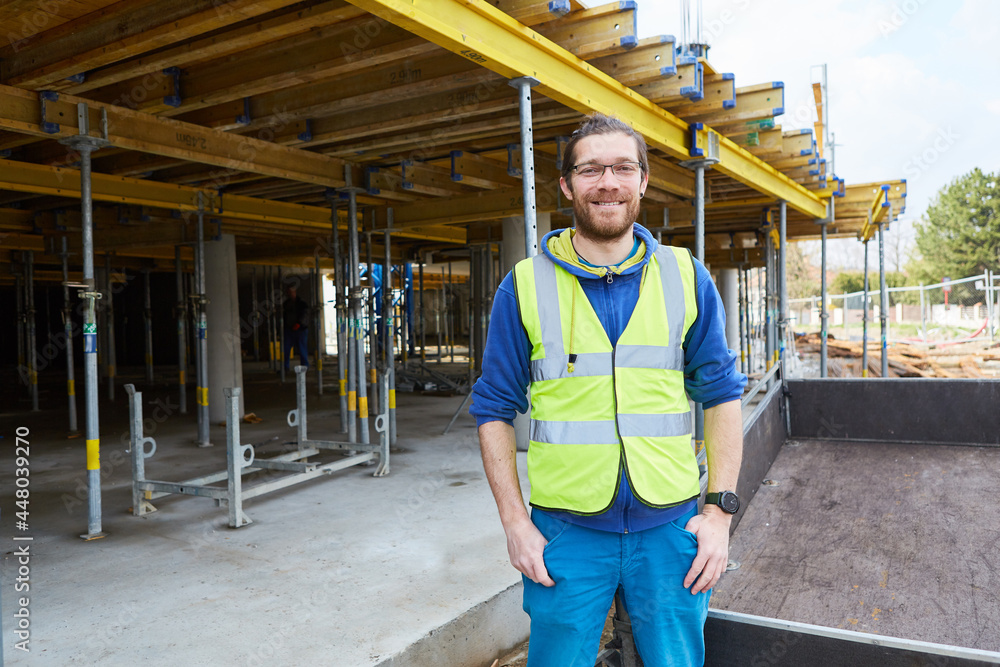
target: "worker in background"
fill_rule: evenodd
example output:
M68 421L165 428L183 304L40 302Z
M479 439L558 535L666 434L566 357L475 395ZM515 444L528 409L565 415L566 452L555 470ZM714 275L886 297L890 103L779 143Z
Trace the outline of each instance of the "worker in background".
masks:
M283 305L283 317L285 344L284 357L283 361L285 370L289 370L289 363L294 350L298 351L301 365L308 367L308 352L307 347L310 310L308 305L302 299L297 296L297 291L295 287L288 287L286 292L287 298Z
M512 565L524 575L523 609L531 616L528 667L593 667L605 621L616 591L621 590L645 667L702 665L704 658L703 631L711 590L727 565L730 522L739 505L735 493L742 452L741 394L747 378L736 370L735 353L727 348L722 301L706 268L685 249L662 246L636 220L649 176L645 139L619 119L596 114L585 121L567 143L560 186L573 205L576 227L545 235L540 255L520 262L497 288L481 376L474 389L471 413L476 417L485 470L499 510ZM704 404L709 496L698 514L699 470L693 448L689 398ZM531 513L524 507L515 459L514 413L527 411L530 386L531 418L527 459Z

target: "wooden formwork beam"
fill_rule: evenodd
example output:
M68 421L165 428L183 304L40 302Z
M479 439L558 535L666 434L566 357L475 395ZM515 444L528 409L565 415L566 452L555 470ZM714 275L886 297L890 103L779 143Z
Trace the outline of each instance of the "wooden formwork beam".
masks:
M93 104L81 98L64 95L44 103L45 117L42 117L42 105L38 94L8 86L0 86L0 127L44 138L66 138L78 135L77 104L89 103L89 125L91 136L100 137L102 111L107 114L108 140L112 146L173 158L317 184L329 187L344 186L344 161L324 155L282 146L260 139L229 134L193 124L161 118L119 107Z
M683 103L676 106L668 106L671 112L686 118L692 118L705 114L725 111L731 109L736 105L735 78L730 72L721 74L707 74L703 75L701 99L695 102Z
M676 66L676 72L632 86L635 91L646 98L657 104L678 106L690 101L690 97L701 91L698 75L698 63L692 59L690 62L679 62Z
M88 72L83 82L63 81L50 84L51 89L73 94L79 94L127 80L140 81L142 76L156 74L169 67L185 67L191 64L220 59L252 49L256 51L268 44L286 37L302 34L320 27L366 15L366 13L343 0L328 0L308 7L294 7L291 11L250 23L239 25L147 54L125 59Z
M216 0L123 0L102 11L92 13L0 48L0 79L8 84L33 89L55 83L131 56L142 54L221 28L294 4L294 0L229 0L221 4Z
M637 10L635 3L616 1L584 10L572 12L560 18L535 26L537 31L581 59L589 59L613 54L635 47L638 43L636 14Z
M674 36L661 35L648 38L640 39L635 47L624 52L596 58L589 62L623 84L630 87L671 77L677 75L677 65L674 47Z
M254 221L283 225L294 228L311 227L317 230L328 230L330 226L330 208L269 200L230 194L217 195L216 191L95 173L92 176L92 196L95 201L160 207L181 212L188 219L198 208L198 192L203 194L207 215L218 218ZM76 170L0 160L0 188L21 192L76 198L80 197L80 173ZM397 231L402 237L427 238L452 243L464 243L465 233L462 228L446 227L439 221L431 218Z
M766 118L772 118L784 113L784 82L769 82L767 83L737 88L735 92L735 104L731 109L694 113L685 117L712 125L722 131L726 128L733 125Z

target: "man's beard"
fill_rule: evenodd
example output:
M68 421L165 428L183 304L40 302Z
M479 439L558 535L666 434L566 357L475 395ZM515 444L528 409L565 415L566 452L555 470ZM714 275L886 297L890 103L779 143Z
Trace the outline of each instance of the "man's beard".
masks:
M573 200L574 218L577 231L587 238L596 241L616 241L631 233L633 223L637 219L640 209L639 197L633 196L630 200L626 201L623 207L616 207L612 210L615 215L611 216L598 216L601 212L591 205L590 201L585 201L578 197Z

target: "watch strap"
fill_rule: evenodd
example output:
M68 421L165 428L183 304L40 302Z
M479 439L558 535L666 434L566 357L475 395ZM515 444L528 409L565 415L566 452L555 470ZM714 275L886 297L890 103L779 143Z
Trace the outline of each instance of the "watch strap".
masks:
M728 491L718 492L706 493L705 500L705 504L716 505L728 513L733 514L737 512L739 508L739 500L735 493L727 490ZM735 510L730 510L726 508L722 501L723 497L727 494L732 495L736 500L737 505Z

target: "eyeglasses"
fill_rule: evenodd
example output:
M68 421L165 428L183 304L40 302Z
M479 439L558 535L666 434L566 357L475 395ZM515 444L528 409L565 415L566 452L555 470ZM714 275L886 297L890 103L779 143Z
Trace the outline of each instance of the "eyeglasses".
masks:
M573 170L576 175L586 180L597 180L603 177L606 169L610 167L614 175L620 180L626 180L638 175L643 171L639 162L622 162L611 165L607 165L596 163L586 163L573 166Z

